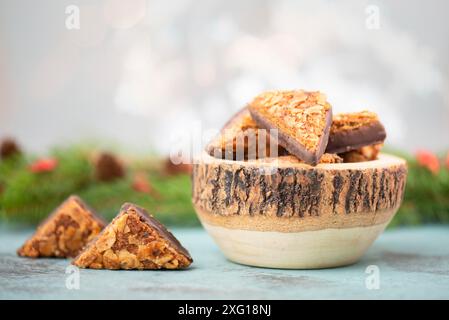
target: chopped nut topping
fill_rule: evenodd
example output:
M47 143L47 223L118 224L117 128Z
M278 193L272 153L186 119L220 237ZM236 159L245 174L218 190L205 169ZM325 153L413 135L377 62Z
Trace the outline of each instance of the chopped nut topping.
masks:
M365 126L375 122L379 121L377 114L369 111L364 110L364 111L352 113L346 113L338 114L334 116L331 128L331 134L340 131L349 130L353 130L363 126Z

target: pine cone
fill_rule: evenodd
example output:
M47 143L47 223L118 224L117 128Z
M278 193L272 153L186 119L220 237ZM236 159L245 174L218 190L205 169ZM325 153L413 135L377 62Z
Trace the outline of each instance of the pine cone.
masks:
M21 151L17 143L12 139L4 139L1 144L0 147L0 158L2 159L6 159L11 157L15 155L21 154Z
M123 166L117 158L113 154L107 153L101 153L98 158L95 165L95 173L96 177L99 181L106 182L110 182L117 179L123 178L125 175L125 170Z

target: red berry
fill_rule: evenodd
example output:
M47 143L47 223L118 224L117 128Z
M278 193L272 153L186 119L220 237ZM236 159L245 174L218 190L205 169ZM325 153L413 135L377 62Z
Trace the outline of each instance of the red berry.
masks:
M421 150L416 153L416 158L418 162L418 164L426 168L434 174L438 174L440 167L440 163L438 157L433 153L429 151L423 150Z
M36 161L30 165L30 171L34 173L49 172L53 171L56 167L57 167L58 163L57 159L52 158L48 158L46 159L40 159Z

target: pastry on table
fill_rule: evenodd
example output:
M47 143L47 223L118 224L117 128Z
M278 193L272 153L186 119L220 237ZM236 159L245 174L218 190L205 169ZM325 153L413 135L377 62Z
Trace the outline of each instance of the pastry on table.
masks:
M173 235L159 222L144 209L136 205L129 203L125 203L122 207L119 213L107 227L74 260L73 264L81 268L104 269L179 269L187 268L193 261L189 253Z
M42 257L57 257L62 258L75 257L88 242L101 232L105 225L105 222L77 196L70 196L67 200L62 203L54 212L39 225L36 231L24 244L17 252L20 256L35 258Z

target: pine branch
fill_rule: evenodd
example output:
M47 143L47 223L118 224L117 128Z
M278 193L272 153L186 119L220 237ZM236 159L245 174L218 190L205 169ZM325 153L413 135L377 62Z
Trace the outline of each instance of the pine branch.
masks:
M191 182L187 174L169 175L164 174L160 164L162 160L155 157L148 159L129 159L125 177L109 182L100 182L95 177L95 168L91 159L92 151L81 147L54 150L50 156L57 159L58 165L53 171L36 173L30 170L30 165L36 158L18 154L0 162L0 218L5 221L31 224L35 224L43 219L69 195L78 194L108 220L115 216L123 202L133 202L147 208L163 223L180 226L199 226L191 201ZM404 202L390 226L409 225L428 223L449 223L449 168L442 164L438 172L433 172L424 165L408 155L400 154L408 160L409 170ZM133 186L133 178L138 171L145 178L154 190L150 193L137 190Z

